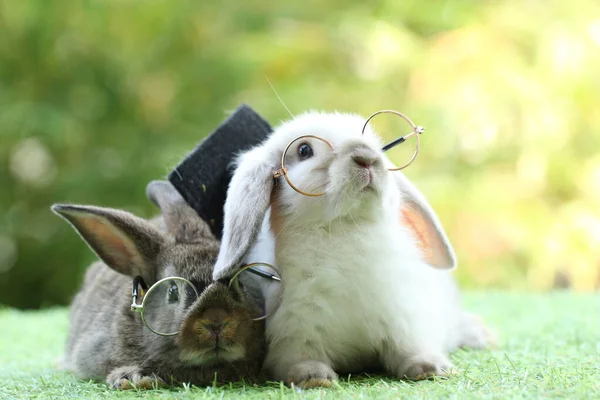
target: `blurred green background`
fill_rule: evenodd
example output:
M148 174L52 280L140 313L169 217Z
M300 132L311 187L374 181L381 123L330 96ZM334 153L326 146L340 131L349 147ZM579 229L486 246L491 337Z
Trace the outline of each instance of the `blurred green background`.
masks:
M459 255L458 278L464 287L539 290L568 286L585 292L600 287L600 3L592 0L474 1L314 1L293 2L235 1L0 1L0 303L27 309L70 302L93 255L68 226L48 210L53 202L71 202L124 208L145 217L156 212L143 193L148 180L162 178L240 103L248 103L274 125L289 117L267 82L267 75L293 114L309 109L350 111L367 115L384 107L401 110L426 129L419 158L406 172L430 200L440 216Z

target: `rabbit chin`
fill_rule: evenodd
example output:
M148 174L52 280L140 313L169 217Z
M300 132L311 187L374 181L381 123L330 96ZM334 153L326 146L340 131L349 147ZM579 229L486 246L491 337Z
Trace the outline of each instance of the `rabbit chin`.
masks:
M179 357L181 361L190 366L211 365L235 361L245 358L245 351L242 345L232 345L227 347L215 346L215 347L202 350L181 350Z

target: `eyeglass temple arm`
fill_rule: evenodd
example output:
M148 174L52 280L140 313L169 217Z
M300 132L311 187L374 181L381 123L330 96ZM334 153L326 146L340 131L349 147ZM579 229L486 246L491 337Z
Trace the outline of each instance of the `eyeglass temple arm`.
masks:
M421 126L416 126L414 131L406 135L399 138L384 146L382 149L384 152L394 147L399 144L403 143L405 141L411 136L415 134L421 134L424 132L424 128Z
M143 307L142 306L137 304L137 299L139 294L138 291L138 285L141 286L143 291L147 291L147 286L141 276L137 276L133 278L132 297L131 311L136 312L141 312L141 311Z
M248 271L264 278L266 278L277 281L281 281L281 279L277 276L260 270L253 268L255 267L252 267L248 268Z

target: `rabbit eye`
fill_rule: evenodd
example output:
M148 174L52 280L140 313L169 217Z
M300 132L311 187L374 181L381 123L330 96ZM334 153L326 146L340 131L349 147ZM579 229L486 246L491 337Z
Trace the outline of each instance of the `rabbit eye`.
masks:
M167 302L170 303L175 303L179 301L179 290L178 285L174 284L168 289L167 296Z
M312 147L307 143L303 143L298 146L297 151L298 155L300 158L300 160L305 160L314 156L314 153Z

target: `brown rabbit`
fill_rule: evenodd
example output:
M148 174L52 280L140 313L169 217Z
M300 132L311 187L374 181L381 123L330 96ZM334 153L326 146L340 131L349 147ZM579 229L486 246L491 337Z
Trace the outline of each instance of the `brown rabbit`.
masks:
M88 270L82 287L71 305L70 328L63 367L86 379L105 379L114 389L151 388L169 383L184 382L201 385L244 379L249 382L260 381L260 370L265 351L264 321L253 321L262 311L255 298L244 292L241 286L229 286L227 281L212 282L212 270L219 251L219 244L208 227L186 203L167 181L153 181L147 187L148 197L161 208L162 216L150 222L122 210L78 205L53 205L52 210L70 223L103 262L96 262ZM139 305L146 295L148 301L143 314L132 311L132 286L139 295L133 302ZM167 277L179 277L155 285L156 290L147 288ZM150 302L150 290L154 293Z

